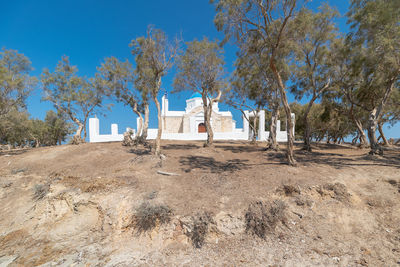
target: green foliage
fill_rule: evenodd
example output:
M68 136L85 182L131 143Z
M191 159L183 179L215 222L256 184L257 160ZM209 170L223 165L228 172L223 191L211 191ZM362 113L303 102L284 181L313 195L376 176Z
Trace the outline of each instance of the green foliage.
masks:
M27 57L15 50L8 50L3 48L0 52L0 118L11 111L25 106L25 101L36 82L36 78L29 76L29 72L32 71L31 62Z
M297 16L293 25L295 34L294 38L296 43L294 47L294 59L292 67L292 84L291 89L299 101L304 96L311 96L313 100L318 99L323 91L329 89L325 87L330 83L331 73L331 68L330 59L335 56L331 54L330 45L337 35L333 21L338 13L331 9L327 4L320 8L320 12L314 13L310 10L306 9L302 9Z
M150 26L148 29L146 37L142 36L137 38L131 42L130 47L132 47L132 53L135 57L136 68L134 72L135 74L135 86L142 94L142 98L149 94L153 97L153 99L157 97L160 89L161 89L161 78L167 74L168 70L172 67L173 61L179 50L179 42L177 39L173 42L169 41L167 36L161 29L155 29Z
M140 104L140 99L142 103L148 103L148 96L146 92L140 90L134 86L134 71L132 65L128 60L124 61L121 61L114 57L109 57L105 59L105 62L98 68L98 72L96 75L96 80L97 86L104 88L104 91L106 95L115 97L117 101L121 102L125 105L129 106L133 109L137 108L139 110L143 113L143 108Z
M17 110L13 110L6 115L0 122L0 143L4 144L8 144L13 147L34 146L47 146L61 144L72 131L72 125L66 121L66 120L61 114L57 114L51 110L47 112L45 120L33 119L29 119L29 114L25 112L21 112Z
M72 134L74 129L72 124L68 122L66 116L61 113L56 113L51 110L46 113L45 121L44 121L47 132L45 141L41 144L48 145L57 145L57 144L61 145L62 142L66 141L66 137L70 134Z
M348 36L346 44L351 55L351 66L352 76L358 78L358 85L354 97L358 105L369 111L379 106L385 96L388 89L391 85L398 86L398 82L400 78L400 23L400 2L396 0L377 0L373 1L359 0L354 0L348 13L349 22L353 30Z
M86 137L86 122L89 115L93 113L94 109L102 106L103 97L105 93L102 86L95 86L98 85L93 79L87 79L77 75L78 70L76 66L70 65L69 58L64 56L58 63L54 72L52 73L46 69L43 72L41 80L42 80L44 95L42 100L50 101L58 112L65 115L78 126L77 131L74 137L74 141L78 143L82 141L81 133L83 129Z
M177 73L174 80L174 92L178 92L186 90L194 91L206 96L209 98L215 96L227 86L224 78L225 74L224 66L225 64L223 57L223 49L215 42L210 41L205 37L202 41L195 40L187 43L187 48L184 54L178 57L177 62Z
M13 147L17 147L24 146L28 144L30 139L29 128L30 130L29 114L26 112L21 112L14 108L1 118L0 123L0 142L3 144L8 144Z

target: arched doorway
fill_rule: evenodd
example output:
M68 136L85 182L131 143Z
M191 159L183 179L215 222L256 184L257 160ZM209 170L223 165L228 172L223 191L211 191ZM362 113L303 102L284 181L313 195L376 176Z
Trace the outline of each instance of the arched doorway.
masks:
M206 132L206 128L204 123L200 123L198 126L198 133L205 133Z

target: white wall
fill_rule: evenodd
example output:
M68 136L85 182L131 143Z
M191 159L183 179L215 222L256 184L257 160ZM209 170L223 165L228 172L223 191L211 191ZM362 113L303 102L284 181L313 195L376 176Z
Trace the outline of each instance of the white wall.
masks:
M123 141L123 134L118 134L118 124L111 124L111 135L101 135L99 131L99 118L89 118L89 142L102 142ZM249 140L249 128L248 121L243 118L243 129L235 129L229 133L223 132L225 133L214 132L214 140ZM207 133L202 133L192 132L190 133L162 133L162 139L169 140L207 140ZM259 113L260 120L259 135L259 141L267 141L269 136L269 131L264 131L265 111ZM278 121L277 130L277 142L287 142L287 135L286 131L280 131L280 121ZM158 129L148 129L148 139L155 139L157 135ZM246 116L251 116L250 112L245 111ZM292 114L292 118L295 118L294 114ZM130 128L125 129L128 131ZM293 133L294 131L294 125L293 127ZM135 130L133 130L135 135Z
M90 118L89 121L89 142L105 142L122 141L123 139L123 134L118 134L118 125L116 124L112 124L111 127L111 134L107 135L108 134L100 134L99 129L99 119L97 118ZM128 131L130 128L125 129Z

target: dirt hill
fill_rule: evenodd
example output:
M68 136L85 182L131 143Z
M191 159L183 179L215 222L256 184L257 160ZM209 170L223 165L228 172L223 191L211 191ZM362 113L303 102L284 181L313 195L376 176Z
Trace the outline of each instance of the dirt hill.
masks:
M205 149L197 142L164 142L162 149L165 157L159 159L143 150L124 147L119 143L87 144L76 146L66 145L0 153L0 266L110 266L350 266L400 266L400 151L395 149L386 152L384 157L368 157L367 151L350 147L321 144L315 147L312 153L296 150L299 167L286 166L283 152L265 152L262 144L255 146L243 143L216 143L215 148Z

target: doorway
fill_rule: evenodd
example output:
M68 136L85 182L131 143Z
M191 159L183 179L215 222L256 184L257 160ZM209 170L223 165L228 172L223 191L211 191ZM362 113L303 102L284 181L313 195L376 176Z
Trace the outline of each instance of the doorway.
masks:
M204 123L200 123L198 126L198 133L205 133L206 132L206 128Z

